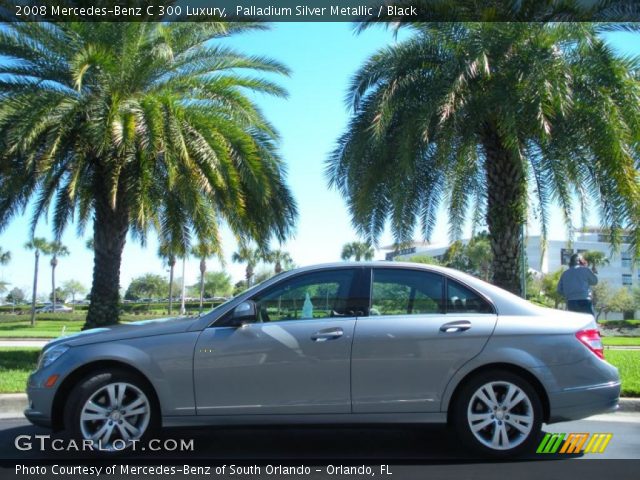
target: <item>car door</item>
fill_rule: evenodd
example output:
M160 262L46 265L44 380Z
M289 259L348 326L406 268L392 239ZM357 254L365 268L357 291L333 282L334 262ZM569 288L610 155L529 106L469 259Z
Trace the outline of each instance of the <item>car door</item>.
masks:
M368 317L357 318L352 355L352 404L354 413L421 412L439 412L440 400L448 381L461 366L480 352L494 329L497 318L491 305L469 288L436 272L402 268L373 268L372 272L371 305Z
M255 322L238 327L224 326L224 319L203 331L197 342L194 357L194 374L198 415L241 414L293 414L348 413L351 407L350 388L350 356L357 309L366 309L362 299L358 308L354 303L354 289L358 286L357 277L365 270L353 268L338 268L304 273L286 279L250 297L256 304L258 314Z

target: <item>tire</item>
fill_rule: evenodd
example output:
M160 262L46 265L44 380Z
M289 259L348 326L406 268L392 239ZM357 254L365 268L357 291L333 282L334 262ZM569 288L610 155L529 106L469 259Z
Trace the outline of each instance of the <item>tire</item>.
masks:
M494 370L478 374L465 383L454 401L451 418L456 434L471 448L484 456L501 457L509 457L521 455L530 452L535 446L540 437L543 413L542 404L538 394L531 384L516 374L502 370Z
M145 381L136 375L122 369L111 369L94 372L82 379L71 391L64 412L65 429L72 438L83 441L94 440L94 447L102 452L110 452L115 453L129 448L136 442L146 442L159 428L159 408L152 391Z

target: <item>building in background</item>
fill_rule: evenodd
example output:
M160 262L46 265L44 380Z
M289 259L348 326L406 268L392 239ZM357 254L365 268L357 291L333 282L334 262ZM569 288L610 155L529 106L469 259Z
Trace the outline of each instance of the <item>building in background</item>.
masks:
M541 236L527 236L526 251L529 268L543 274L552 273L559 269L564 265L568 265L570 256L574 253L581 253L585 251L602 251L609 260L609 264L598 268L598 276L601 281L606 280L614 290L625 285L630 288L640 285L640 270L633 266L628 238L623 234L623 242L617 252L613 252L605 231L598 228L588 228L574 232L574 240L570 243L566 240L548 240L546 250L542 256ZM427 255L441 260L451 244L431 244L424 242L415 242L398 251L392 246L388 246L381 249L385 255L385 259L400 261L405 260L415 255ZM461 242L467 243L468 239Z

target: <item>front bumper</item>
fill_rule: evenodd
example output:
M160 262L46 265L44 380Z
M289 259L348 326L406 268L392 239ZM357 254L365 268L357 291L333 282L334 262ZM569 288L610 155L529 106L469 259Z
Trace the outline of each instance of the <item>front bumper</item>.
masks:
M28 379L26 392L28 397L28 407L24 411L25 418L35 425L50 428L53 426L52 411L53 403L58 384L53 388L47 388L41 387L43 380L46 376L42 375L41 372L33 372Z
M24 414L28 421L34 425L43 427L48 428L52 428L52 421L50 417L42 413L30 408L24 409Z

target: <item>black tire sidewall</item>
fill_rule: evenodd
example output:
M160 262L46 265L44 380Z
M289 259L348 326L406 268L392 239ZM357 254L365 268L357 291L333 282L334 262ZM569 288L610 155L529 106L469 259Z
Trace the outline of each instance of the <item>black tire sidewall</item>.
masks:
M144 443L154 436L159 427L159 409L156 403L155 398L146 382L138 376L127 371L113 369L115 370L103 370L94 372L82 378L71 391L67 400L64 412L64 423L66 432L71 438L82 441L83 437L80 427L80 416L82 408L88 399L99 389L111 383L122 382L128 383L140 389L148 399L151 411L151 417L147 428L139 440L140 443ZM105 452L113 455L118 452Z
M452 423L458 437L475 452L483 456L489 456L494 458L519 456L531 452L540 438L542 424L543 410L541 401L538 394L531 384L520 376L512 372L499 370L493 370L478 374L464 384L453 405L452 418ZM534 418L532 430L527 439L519 445L511 449L505 450L495 450L487 447L476 439L469 426L467 419L467 408L473 394L483 385L497 381L503 381L512 383L522 389L529 398L532 406Z

